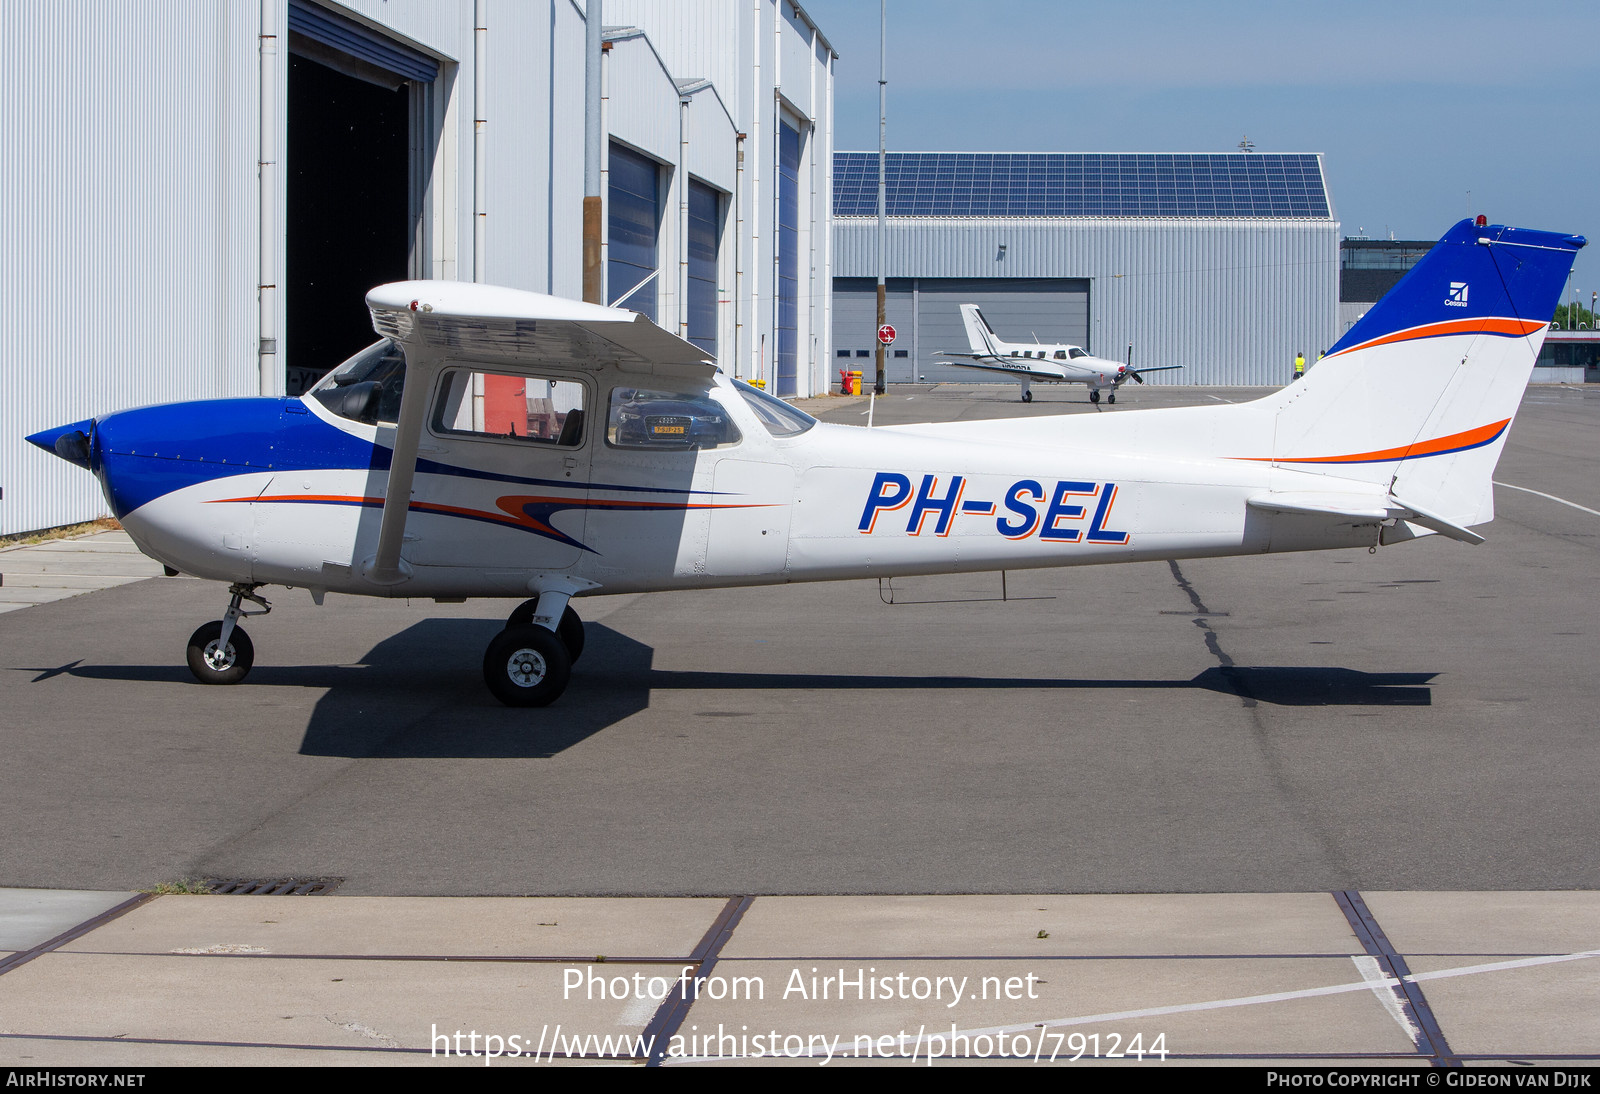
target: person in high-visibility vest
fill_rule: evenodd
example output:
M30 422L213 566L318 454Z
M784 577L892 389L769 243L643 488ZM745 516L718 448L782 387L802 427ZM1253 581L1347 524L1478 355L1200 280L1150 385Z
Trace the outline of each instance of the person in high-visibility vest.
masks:
M1294 362L1294 367L1293 380L1298 380L1303 377L1305 370L1305 359L1302 352L1298 351Z

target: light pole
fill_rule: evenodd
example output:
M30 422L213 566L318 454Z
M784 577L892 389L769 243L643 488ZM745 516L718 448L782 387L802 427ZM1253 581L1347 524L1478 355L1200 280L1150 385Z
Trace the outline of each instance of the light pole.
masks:
M886 309L885 249L886 195L886 0L880 0L880 142L878 162L877 228L877 327L880 331L887 322ZM886 390L886 347L880 337L876 345L876 371L874 388L875 394L884 394Z

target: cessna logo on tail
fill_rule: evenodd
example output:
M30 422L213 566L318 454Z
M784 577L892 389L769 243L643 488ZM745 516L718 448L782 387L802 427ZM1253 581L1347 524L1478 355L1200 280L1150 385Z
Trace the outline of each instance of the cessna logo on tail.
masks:
M1450 282L1449 297L1444 303L1448 306L1468 307L1468 284L1464 282Z

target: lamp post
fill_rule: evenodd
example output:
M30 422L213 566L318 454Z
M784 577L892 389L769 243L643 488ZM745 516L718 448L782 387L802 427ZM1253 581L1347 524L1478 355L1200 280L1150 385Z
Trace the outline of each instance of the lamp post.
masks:
M880 141L878 162L877 237L877 325L880 330L887 324L885 265L886 177L886 0L880 0ZM876 349L874 394L886 394L886 345L879 339Z

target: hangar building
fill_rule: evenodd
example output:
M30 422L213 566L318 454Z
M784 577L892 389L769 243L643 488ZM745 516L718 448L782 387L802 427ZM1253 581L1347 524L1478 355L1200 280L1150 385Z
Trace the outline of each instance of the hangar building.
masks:
M1068 342L1101 356L1124 360L1131 342L1136 366L1183 365L1183 370L1152 375L1152 383L1254 385L1286 383L1297 350L1312 360L1336 339L1340 237L1319 154L1077 154L889 153L887 159L885 257L889 321L898 335L887 364L889 381L982 381L983 374L938 363L940 352L968 350L957 305L977 302L999 336L1009 341ZM872 371L876 316L878 155L842 151L834 156L834 365Z
M0 127L0 296L8 305L0 352L0 534L66 524L105 512L91 477L22 441L26 434L135 405L226 396L293 394L373 338L362 297L373 284L416 277L476 281L581 298L586 3L582 0L155 0L125 5L86 0L17 0L0 6L0 65L9 89ZM833 48L794 0L603 0L602 99L605 302L640 310L714 354L726 370L788 396L825 390L828 368Z

